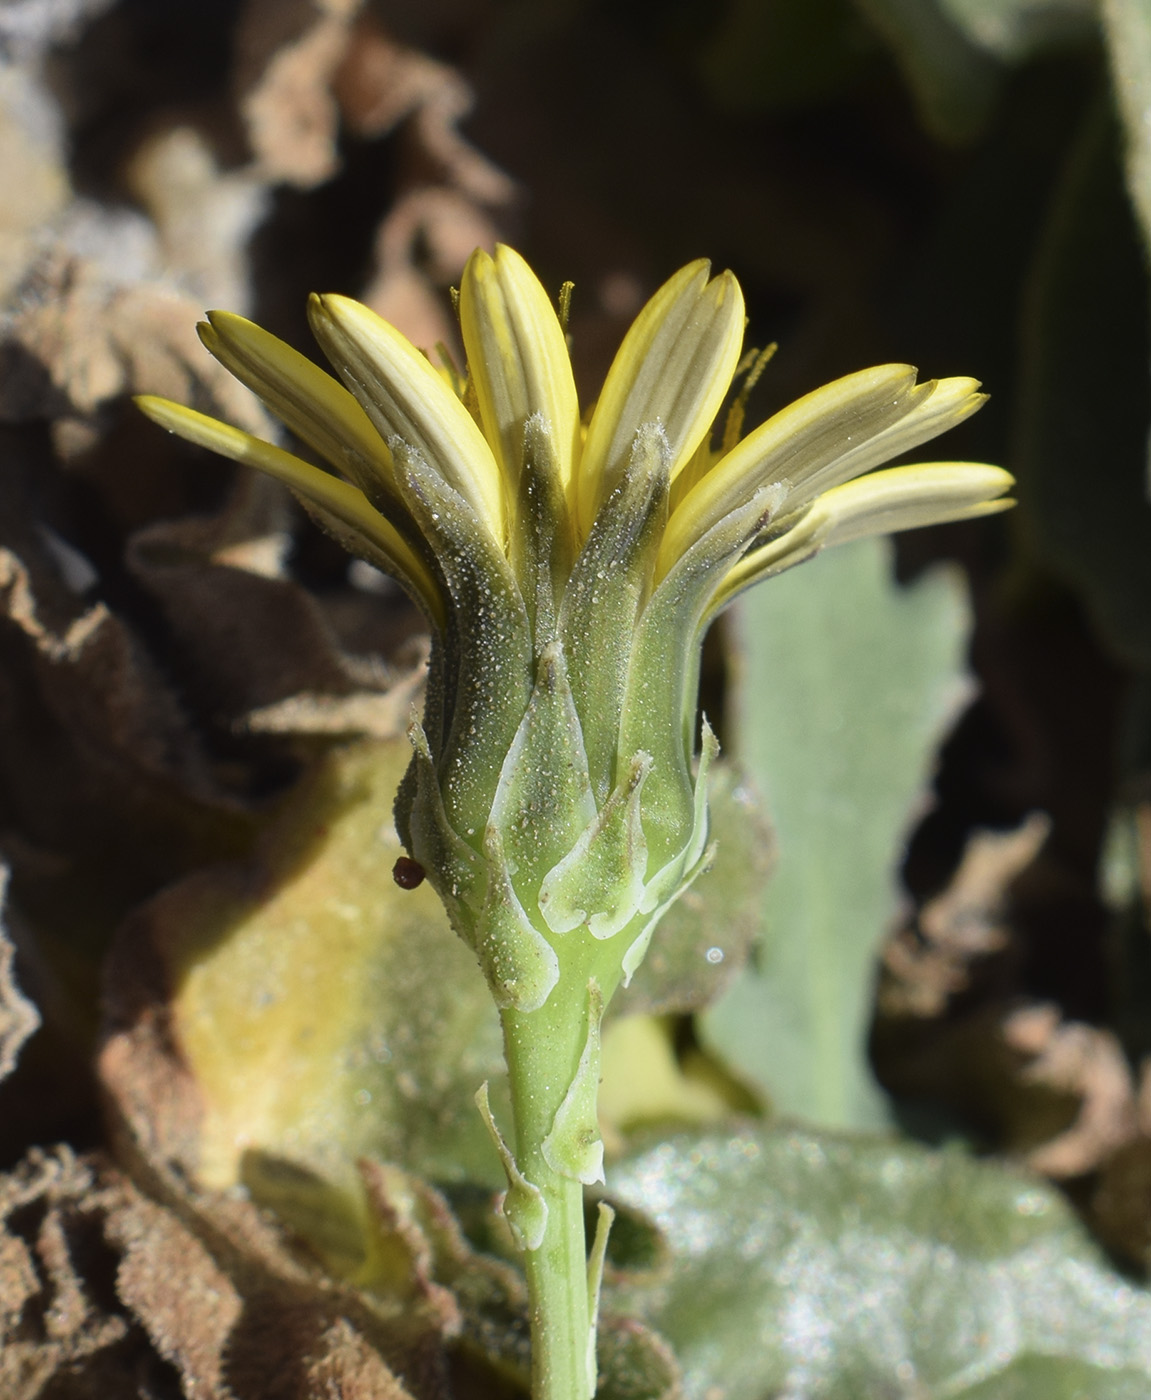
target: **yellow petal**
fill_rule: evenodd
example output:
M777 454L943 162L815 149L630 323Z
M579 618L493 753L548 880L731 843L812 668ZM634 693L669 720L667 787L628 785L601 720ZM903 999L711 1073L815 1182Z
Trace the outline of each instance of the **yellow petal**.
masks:
M202 342L212 355L257 395L296 436L364 489L379 482L394 496L391 459L388 450L355 397L336 380L296 350L253 323L231 312L212 311L198 328Z
M510 492L516 491L523 465L526 423L537 414L553 452L553 465L563 491L570 500L579 425L578 399L563 329L548 295L521 255L501 244L493 257L479 249L470 258L461 280L459 309L469 375L476 388L485 435L501 467ZM539 463L536 468L547 471L547 464Z
M828 519L825 545L839 544L868 535L882 534L995 513L1010 508L1015 502L1002 497L1014 484L1014 478L1000 467L979 463L954 462L911 465L888 469L846 483L824 494L812 509Z
M849 481L819 496L791 528L745 556L728 574L711 607L716 613L745 588L805 560L820 549L870 535L883 534L997 513L1010 508L1015 501L1002 498L1015 482L1012 476L1001 468L983 463L925 463L888 469Z
M341 295L312 296L308 313L313 332L342 379L357 397L386 444L396 437L421 455L467 501L501 544L506 543L506 515L500 471L488 445L471 415L425 357L403 335L364 305Z
M726 394L739 359L744 326L744 304L739 285L729 271L709 281L709 263L700 259L675 274L648 302L628 332L611 366L587 433L579 468L578 497L581 529L586 535L600 503L615 487L630 457L635 436L640 427L660 424L670 446L672 479L683 469L710 428Z
M169 400L153 396L138 396L134 401L145 415L162 427L191 442L273 476L375 548L391 566L391 571L414 590L434 621L443 625L443 607L438 587L424 563L386 518L374 509L361 490L288 453L241 430Z
M664 575L691 544L763 484L783 481L793 487L808 480L859 445L870 441L893 423L906 416L930 391L930 385L915 386L915 369L894 363L857 372L814 390L769 418L716 464L674 507L661 549L656 574Z
M910 406L907 412L889 426L870 438L852 446L821 470L797 480L793 478L786 505L788 510L798 507L820 494L854 478L958 425L981 407L988 396L979 392L979 381L964 376L924 383L909 398Z

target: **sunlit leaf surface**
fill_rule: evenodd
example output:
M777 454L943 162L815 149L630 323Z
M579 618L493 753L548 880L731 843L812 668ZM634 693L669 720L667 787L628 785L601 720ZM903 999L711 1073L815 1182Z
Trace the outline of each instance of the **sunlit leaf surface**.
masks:
M742 662L736 669L736 757L745 764L763 795L777 844L776 866L763 899L763 942L749 968L702 1020L704 1040L783 1111L832 1127L882 1122L883 1104L864 1058L876 953L898 905L898 864L941 739L966 690L962 672L968 609L956 576L939 572L904 589L893 580L886 543L865 541L833 551L747 595L739 620Z
M391 869L401 850L390 818L395 791L411 751L405 741L361 745L334 752L296 793L265 844L262 868L240 888L226 883L193 891L166 910L179 981L173 1011L176 1036L203 1096L199 1175L205 1184L221 1187L236 1182L245 1153L270 1154L344 1175L359 1154L417 1167L431 1177L495 1179L499 1169L472 1098L480 1082L502 1072L499 1027L487 989L471 955L448 926L438 900L427 885L408 892L395 885Z
M1151 1392L1151 1295L1117 1276L1086 1237L1064 1199L1036 1179L972 1160L959 1150L935 1153L878 1139L846 1140L780 1127L685 1135L654 1144L612 1169L609 1193L648 1214L670 1244L671 1259L658 1286L618 1288L612 1306L633 1307L673 1343L684 1370L688 1400L721 1394L728 1400L784 1396L805 1400L1073 1400L1134 1400Z

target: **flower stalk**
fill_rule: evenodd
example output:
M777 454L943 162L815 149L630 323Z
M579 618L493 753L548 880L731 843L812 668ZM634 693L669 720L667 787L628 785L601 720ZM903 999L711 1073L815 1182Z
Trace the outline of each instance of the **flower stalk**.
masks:
M708 864L707 775L718 745L697 711L699 653L706 625L744 589L845 539L1000 511L1011 477L986 464L944 463L871 471L967 417L983 400L971 379L918 382L910 366L878 366L816 390L740 439L746 392L767 357L743 360L744 303L736 280L697 261L678 272L648 303L623 341L591 417L581 417L561 317L520 255L505 247L469 259L458 298L467 376L434 365L366 307L338 296L313 297L310 323L338 378L236 315L210 313L202 340L328 468L164 399L138 401L160 425L284 480L318 522L351 550L395 575L424 613L434 639L424 716L410 727L414 760L395 804L399 836L439 893L455 929L474 952L502 1016L513 1113L510 1147L491 1116L484 1087L477 1099L508 1177L504 1211L524 1258L532 1311L533 1394L539 1400L589 1400L596 1390L595 1320L608 1216L603 1214L588 1263L582 1189L604 1178L596 1112L601 1018L616 989L636 972L662 915ZM743 385L721 415L737 373Z

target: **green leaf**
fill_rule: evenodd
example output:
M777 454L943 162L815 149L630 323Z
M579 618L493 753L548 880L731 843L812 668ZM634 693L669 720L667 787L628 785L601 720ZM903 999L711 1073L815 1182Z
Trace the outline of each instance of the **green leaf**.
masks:
M1140 221L1145 242L1151 251L1151 124L1146 116L1151 106L1151 9L1145 0L1103 0L1099 7L1114 80L1115 102L1125 128L1127 181L1131 199Z
M716 844L713 862L659 920L648 952L629 986L616 993L610 1010L613 1015L691 1013L719 997L743 965L759 929L761 903L771 861L772 834L752 787L732 765L721 760L712 767L708 786L709 840Z
M856 0L857 6L891 48L915 100L922 123L936 138L949 142L964 142L976 137L989 122L1003 77L999 64L962 29L946 0Z
M1097 1366L1064 1358L1026 1357L986 1382L961 1391L962 1400L1144 1400L1148 1393L1148 1377L1144 1370L1105 1370Z
M678 1368L673 1354L662 1339L631 1319L609 1318L601 1322L597 1342L597 1356L599 1372L596 1400L681 1400Z
M161 948L175 992L169 1013L174 1039L201 1101L195 1170L202 1185L229 1188L257 1155L285 1160L319 1174L337 1189L351 1189L356 1158L370 1155L439 1178L502 1181L500 1168L473 1100L483 1079L503 1080L498 1017L473 955L452 932L432 889L400 890L390 872L401 851L390 814L394 793L411 751L405 740L351 744L321 760L292 796L262 842L255 867L212 869L173 887L154 902L149 916L154 944Z
M1096 0L855 0L858 8L890 46L914 97L923 125L939 140L961 143L979 135L989 123L1009 64L1019 64L1040 52L1093 38L1096 21ZM1118 0L1117 7L1139 8L1142 0Z
M1151 407L1147 368L1151 350L1148 321L1149 293L1145 260L1122 180L1113 114L1100 103L1089 112L1067 158L1036 259L1024 318L1015 464L1020 481L1021 521L1038 556L1078 592L1105 638L1124 661L1146 672L1151 666L1151 508L1147 501L1147 436Z
M971 42L1006 62L1018 63L1043 50L1091 38L1095 32L1097 9L1096 0L940 0L941 7Z
M709 39L698 55L700 76L710 98L724 109L738 114L768 112L813 106L842 94L854 82L875 44L849 0L784 0L768 5L759 0L734 0L717 15Z
M704 1041L772 1100L776 1109L828 1126L868 1126L884 1121L883 1101L871 1078L865 1054L875 955L898 905L897 866L940 739L967 691L962 668L969 613L958 577L939 571L904 589L891 578L889 544L870 539L831 551L749 593L738 619L741 655L735 680L736 756L756 781L777 836L777 868L766 889L763 907L764 939L751 966L701 1021Z
M670 1268L655 1286L619 1283L611 1291L612 1308L635 1311L672 1343L683 1369L687 1400L721 1393L728 1400L758 1400L778 1394L812 1400L875 1400L915 1396L919 1400L1108 1400L1151 1393L1151 1295L1121 1279L1107 1266L1060 1195L1030 1176L975 1162L958 1150L937 1153L876 1139L850 1140L778 1128L690 1134L654 1144L611 1168L610 1196L647 1213L671 1246Z

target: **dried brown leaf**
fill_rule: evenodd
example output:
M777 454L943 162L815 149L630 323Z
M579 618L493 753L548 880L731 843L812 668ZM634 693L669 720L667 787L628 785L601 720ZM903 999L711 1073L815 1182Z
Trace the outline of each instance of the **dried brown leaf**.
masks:
M49 97L26 68L10 64L0 67L0 169L3 173L5 196L0 214L0 297L6 297L17 286L43 245L43 227L65 208L71 194L62 145L59 120ZM13 8L30 9L26 6L0 9L0 47L15 40L12 30ZM29 13L26 17L34 25L35 17Z
M326 1400L410 1400L410 1393L386 1366L380 1357L343 1317L338 1317L322 1333L305 1367L306 1395Z
M395 41L368 16L363 17L337 78L336 92L349 127L360 136L379 137L407 120L414 126L414 138L424 159L436 167L443 181L479 204L497 206L510 202L516 189L511 179L465 139L458 127L471 111L475 100L470 85L456 69Z
M123 1252L115 1278L119 1299L142 1323L158 1353L179 1371L189 1400L222 1400L230 1394L224 1378L225 1355L230 1335L242 1311L242 1300L226 1270L220 1267L202 1241L181 1222L177 1214L133 1191L117 1209L110 1212L107 1229L110 1240Z
M253 397L205 353L194 330L203 309L200 304L160 283L116 281L99 265L56 252L48 254L23 289L19 306L4 334L3 375L0 379L0 418L11 422L72 417L86 419L110 400L131 393L152 393L216 410L241 426L259 431L266 422Z
M135 151L124 173L125 183L153 223L163 261L182 287L199 298L202 306L221 306L241 313L249 307L251 295L248 243L268 204L268 185L254 167L224 170L204 133L186 122L179 121L148 136Z
M1116 1037L1110 1032L1079 1023L1061 1021L1057 1007L1042 1004L1013 1012L1003 1023L1003 1037L1008 1047L1026 1058L1019 1075L1023 1086L1036 1086L1078 1099L1079 1105L1073 1122L1062 1133L1032 1149L1026 1156L1030 1167L1055 1178L1076 1177L1097 1168L1136 1134L1135 1089L1125 1055Z
M458 70L398 43L365 13L336 77L335 91L349 129L361 137L376 138L399 128L404 152L402 183L375 240L375 272L362 296L384 318L399 326L417 345L456 344L456 328L447 308L446 287L458 279L468 256L476 246L492 246L499 234L500 215L515 200L516 184L465 138L459 127L473 107L474 93Z
M0 548L0 761L5 776L11 820L42 849L68 853L68 859L90 867L122 856L125 842L132 841L133 867L121 873L121 884L142 894L207 852L232 850L251 821L239 803L219 791L196 736L171 690L133 632L101 602L90 606L36 574L10 551ZM66 894L56 870L57 894Z
M6 1078L14 1069L22 1046L40 1025L40 1016L34 1004L25 997L16 984L13 971L14 947L2 923L0 923L0 1080ZM9 876L8 870L0 865L0 913L2 913Z
M285 576L281 562L289 546L287 498L280 488L253 473L240 477L223 510L218 515L160 522L136 533L128 542L127 561L134 574L158 601L180 651L186 689L216 722L238 726L249 713L295 702L304 694L347 700L375 690L382 701L392 679L379 662L346 656L327 616L314 595ZM392 736L406 724L410 693L402 710L389 706L397 718Z
M333 79L349 47L353 23L363 0L248 0L237 34L238 71L237 76L241 110L260 176L269 181L285 181L307 189L330 178L338 166L336 142L340 112L332 92Z
M1044 814L1034 813L1014 831L1005 832L977 830L970 836L961 862L947 888L923 907L914 926L901 929L889 942L883 954L883 977L879 995L882 1015L932 1017L942 1014L951 998L968 989L974 964L1006 948L1009 938L1006 922L1009 888L1013 880L1034 860L1050 831L1050 821Z
M334 1283L293 1252L283 1236L247 1201L196 1196L173 1175L154 1179L165 1200L151 1199L100 1158L79 1161L64 1147L51 1153L34 1152L13 1172L0 1178L0 1393L8 1400L38 1400L54 1377L70 1384L67 1395L102 1400L126 1400L155 1393L148 1383L171 1367L187 1400L331 1400L332 1395L389 1400L446 1400L443 1337L426 1321L382 1312L370 1298ZM389 1359L413 1380L411 1390L400 1381Z
M90 1164L78 1160L66 1147L49 1152L33 1151L15 1171L0 1178L0 1393L8 1400L35 1400L49 1392L53 1381L71 1381L70 1396L128 1400L128 1380L134 1371L138 1384L147 1370L140 1335L129 1319L103 1298L99 1280L106 1267L107 1251L101 1236L101 1222L114 1194Z
M1008 898L1012 884L1039 856L1051 826L1046 816L1034 814L1012 833L975 832L950 886L923 908L916 926L899 932L885 950L875 1045L885 1081L894 1091L915 1097L936 1096L974 1118L1036 1170L1058 1178L1078 1176L1098 1168L1135 1134L1137 1114L1131 1074L1119 1043L1111 1033L1079 1023L1063 1021L1057 1007L1041 1003L1009 1008L992 1003L966 1012L958 998L968 990L981 964L1009 948Z
M444 289L458 280L468 256L478 246L493 246L499 233L495 220L481 207L453 187L436 187L415 189L401 196L381 225L375 243L375 273L361 298L385 319L400 327L414 344L429 348L439 344L454 345L459 337Z
M425 678L422 663L405 675L398 676L386 692L360 692L340 697L304 692L252 712L245 717L244 726L253 733L342 736L365 735L380 739L392 738L405 729L420 698Z

